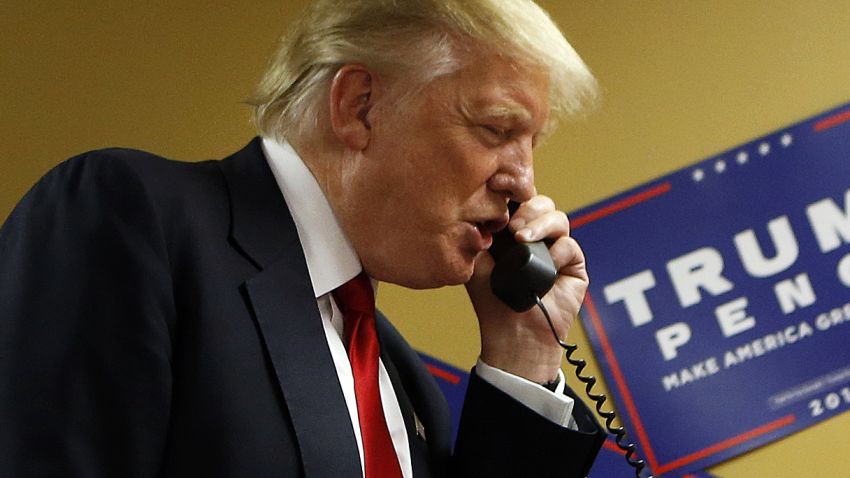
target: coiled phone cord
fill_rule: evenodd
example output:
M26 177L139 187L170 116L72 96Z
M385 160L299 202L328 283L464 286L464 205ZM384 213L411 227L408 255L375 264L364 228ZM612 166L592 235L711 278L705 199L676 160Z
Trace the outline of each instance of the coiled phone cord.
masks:
M540 298L535 296L536 304L543 313L555 339L560 346L566 350L566 360L575 367L575 375L584 384L587 396L594 401L596 410L605 420L605 427L609 433L616 436L615 443L625 454L625 458L629 465L634 468L636 477L642 478L642 473L646 465L645 460L633 458L636 448L634 444L626 441L626 433L623 426L613 427L613 422L616 418L615 412L611 410L603 410L603 405L607 398L604 394L591 392L597 381L595 376L581 375L587 364L583 359L576 359L572 357L578 346L574 344L568 344L561 340L558 335L546 308ZM654 478L651 474L648 478Z

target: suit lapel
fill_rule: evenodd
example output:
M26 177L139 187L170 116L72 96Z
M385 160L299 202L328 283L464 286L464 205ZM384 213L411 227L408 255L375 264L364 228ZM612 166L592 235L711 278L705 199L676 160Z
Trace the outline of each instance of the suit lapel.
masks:
M256 137L246 148L220 163L228 185L231 203L231 241L260 271L243 285L259 328L296 435L306 476L361 477L360 461L356 442L345 402L323 330L319 313L295 226L263 154L260 139Z

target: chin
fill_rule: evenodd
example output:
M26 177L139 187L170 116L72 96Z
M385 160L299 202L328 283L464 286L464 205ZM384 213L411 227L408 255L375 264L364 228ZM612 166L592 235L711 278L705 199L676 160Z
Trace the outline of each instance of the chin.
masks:
M468 282L472 275L471 270L469 273L459 274L454 275L443 278L438 285L434 286L435 287L462 285Z
M472 277L472 270L455 272L445 269L440 271L436 271L430 274L406 274L406 277L387 280L384 281L394 283L401 286L413 289L433 289L447 286L464 284Z
M411 265L404 270L398 270L393 273L382 275L370 275L376 279L413 289L433 289L445 286L466 284L472 276L474 269L474 262L467 263L463 262L451 262L429 261L428 263L420 266Z
M454 285L462 285L469 281L473 274L474 270L474 261L459 261L455 262L448 262L445 266L435 270L435 282L438 284L432 287L438 287Z
M477 255L458 250L447 251L442 248L430 248L429 252L421 252L408 256L408 260L399 260L397 254L393 260L388 255L382 254L363 261L364 268L371 277L380 281L394 284L413 289L431 289L445 286L466 284L472 276Z

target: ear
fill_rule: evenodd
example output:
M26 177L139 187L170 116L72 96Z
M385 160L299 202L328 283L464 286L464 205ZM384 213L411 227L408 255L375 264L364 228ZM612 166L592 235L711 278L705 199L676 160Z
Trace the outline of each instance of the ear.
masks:
M341 67L334 76L330 90L330 123L335 136L350 149L360 151L368 146L371 135L371 127L367 115L374 103L374 92L376 77L374 73L363 65L355 64L349 64Z

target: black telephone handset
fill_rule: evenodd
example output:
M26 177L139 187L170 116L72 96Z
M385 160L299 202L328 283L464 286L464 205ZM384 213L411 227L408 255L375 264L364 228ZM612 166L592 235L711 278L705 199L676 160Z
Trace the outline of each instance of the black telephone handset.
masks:
M489 250L494 259L495 263L491 276L491 289L500 300L517 312L523 312L532 308L536 303L536 298L542 298L554 284L557 274L553 261L544 242L518 243L514 238L513 233L506 227L493 235L493 243ZM520 205L512 200L508 205L510 215L512 216Z
M493 235L493 243L489 251L495 262L490 281L494 295L516 312L524 312L536 305L541 309L558 344L565 349L567 361L575 367L575 374L580 381L585 384L585 392L590 399L594 401L596 410L605 420L605 426L608 432L616 436L615 442L619 448L625 452L625 459L635 470L636 477L641 478L645 465L645 461L632 458L635 453L635 444L626 443L626 432L622 426L612 427L616 416L612 410L606 410L602 408L606 398L605 394L593 393L592 389L596 382L596 377L581 374L587 362L572 357L577 348L576 344L567 344L559 338L546 309L542 302L542 298L553 286L558 273L545 242L520 243L515 240L514 233L506 227ZM516 211L520 204L509 200L508 207L511 217Z

